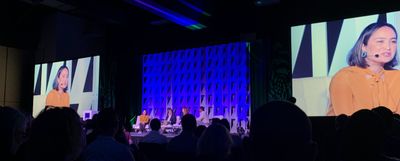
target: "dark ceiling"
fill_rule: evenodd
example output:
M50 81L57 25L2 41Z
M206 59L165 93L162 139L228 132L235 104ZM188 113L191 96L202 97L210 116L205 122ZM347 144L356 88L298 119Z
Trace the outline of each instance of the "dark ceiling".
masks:
M7 16L12 19L18 19L24 21L28 21L37 19L40 13L55 11L63 12L72 15L90 20L106 23L107 24L139 28L149 28L153 29L164 28L178 29L185 30L186 28L177 25L135 5L128 3L134 0L7 0L0 3L7 3L1 6L8 11ZM225 31L236 30L251 30L254 26L257 8L264 6L259 4L251 0L235 0L231 1L211 0L153 0L153 2L180 14L198 21L208 27L204 30L221 30ZM201 13L197 13L192 9L182 4L181 1L191 4L209 13L209 16L202 15ZM269 4L267 0L261 0L262 3Z
M194 31L178 25L139 7L128 3L134 0L5 0L0 2L0 18L4 22L0 27L0 31L7 31L0 38L0 40L15 41L21 37L34 37L40 29L40 24L44 16L56 12L60 12L79 17L87 20L104 24L108 26L132 29L131 32L150 33L172 33L168 36L178 33L183 36L192 34L212 37L224 38L239 37L270 36L279 38L282 32L288 32L291 25L330 20L376 13L382 13L400 9L400 1L396 0L322 0L208 0L153 0L151 1L164 7L196 20L208 27L199 31ZM194 11L183 5L181 1L187 2L194 5L208 13L211 16L205 16ZM11 33L21 35L19 36L11 36ZM283 37L288 38L287 34Z

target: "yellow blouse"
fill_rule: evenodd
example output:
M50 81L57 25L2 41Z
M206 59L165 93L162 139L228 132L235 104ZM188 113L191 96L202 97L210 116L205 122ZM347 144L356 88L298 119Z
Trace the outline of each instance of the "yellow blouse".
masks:
M330 102L327 115L338 115L343 114L350 115L361 109L371 109L380 106L384 106L390 109L394 112L398 113L400 97L400 70L383 70L377 74L368 69L355 66L350 66L342 69L332 78L329 89L330 91Z
M68 93L64 92L60 94L57 90L54 89L50 91L46 98L46 106L64 107L70 107L70 98Z
M139 118L140 123L145 124L147 124L148 123L150 119L148 115L140 115Z

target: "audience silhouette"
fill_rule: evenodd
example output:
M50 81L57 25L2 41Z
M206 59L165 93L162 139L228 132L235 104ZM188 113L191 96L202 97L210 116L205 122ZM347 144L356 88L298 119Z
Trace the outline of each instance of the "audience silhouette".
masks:
M125 145L116 141L115 136L117 133L119 126L119 120L114 110L110 108L104 108L98 115L97 120L95 126L95 130L98 134L93 142L89 144L83 152L81 156L80 160L85 161L99 160L110 161L131 161L135 160L135 159L128 145Z
M161 134L160 133L161 123L159 119L155 118L150 121L150 125L151 131L143 138L142 142L149 143L166 144L168 143L167 137Z
M33 121L31 130L31 134L29 139L27 143L27 150L25 150L26 154L26 159L30 161L71 161L76 160L79 155L84 147L85 142L84 135L79 116L73 109L69 108L56 108L50 108L46 110L39 114L37 118Z
M283 161L313 161L316 155L316 144L312 139L312 132L310 120L302 110L292 103L284 101L272 101L256 109L252 116L250 134L250 144L252 156L252 159L256 161L260 160Z
M0 106L0 130L1 128L0 137L0 157L1 155L4 160L12 160L14 157L19 147L25 140L26 124L26 120L23 114L17 110L13 108L9 107L4 107Z
M182 123L182 132L177 136L171 139L171 140L167 146L167 152L171 155L169 156L171 160L194 160L196 152L197 142L197 138L194 133L197 125L195 117L191 114L187 114L182 117L181 125Z
M201 136L198 141L197 148L197 152L198 160L211 161L222 161L227 160L230 153L233 142L229 132L223 125L219 124L212 124L205 130Z
M384 156L383 151L383 145L385 138L385 128L383 119L378 115L370 110L366 109L363 109L356 112L350 117L346 126L343 131L343 136L342 140L340 144L340 149L343 151L341 156L343 161L361 161L359 160L368 161L379 161L392 160L388 157Z
M315 130L312 128L310 119L300 108L291 102L285 101L272 101L254 110L251 116L250 135L244 135L230 134L232 124L226 119L213 118L210 126L201 125L197 127L196 118L191 114L184 115L181 120L182 129L181 133L169 140L167 136L160 133L161 121L154 117L150 122L151 131L140 140L132 143L129 131L131 125L123 126L116 112L111 108L105 108L95 115L92 120L81 122L78 114L71 108L50 107L42 111L29 125L27 117L17 110L10 107L0 107L0 127L2 131L0 135L0 150L1 160L9 161L90 161L95 160L114 161L185 161L189 160L204 161L257 161L261 160L280 161L312 161L316 160L331 161L395 161L400 159L400 115L394 113L388 108L381 106L371 109L362 109L350 116L344 115L329 118L324 121L312 118ZM318 140L320 152L317 157L317 143L313 140ZM325 129L323 125L329 125L330 129Z
M197 138L201 138L200 137L207 127L203 125L201 125L197 126L197 128L195 130L195 135Z

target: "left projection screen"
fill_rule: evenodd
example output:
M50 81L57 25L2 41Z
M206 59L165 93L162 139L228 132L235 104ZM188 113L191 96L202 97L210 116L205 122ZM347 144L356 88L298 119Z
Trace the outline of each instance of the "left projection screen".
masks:
M89 110L96 111L98 110L98 102L99 80L100 56L92 56L83 58L53 62L38 64L35 65L34 74L34 87L33 110L32 115L35 117L44 109L46 105L57 106L57 105L70 107L77 111L80 116L83 117L84 112Z

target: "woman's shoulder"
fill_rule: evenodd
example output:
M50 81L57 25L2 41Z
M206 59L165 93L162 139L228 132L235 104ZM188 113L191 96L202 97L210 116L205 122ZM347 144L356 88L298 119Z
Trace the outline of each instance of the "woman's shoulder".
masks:
M355 66L349 66L345 67L338 71L340 72L337 73L342 72L346 73L347 71L347 73L352 72L361 72L366 70L366 69L361 67Z
M391 69L389 70L385 70L385 73L394 74L400 74L400 70L396 69Z
M353 78L358 78L361 74L365 73L365 69L360 67L354 66L348 66L341 69L332 77L332 81L348 81L349 79L351 80Z
M54 89L53 89L51 90L50 91L48 94L50 95L53 95L57 93L58 92Z
M347 75L352 73L359 72L364 69L356 66L348 66L346 67L345 67L339 70L334 76L335 77Z
M64 92L63 94L64 96L69 98L70 97L68 93L69 92Z
M392 70L385 70L385 76L387 79L391 79L400 80L400 70L394 69Z

